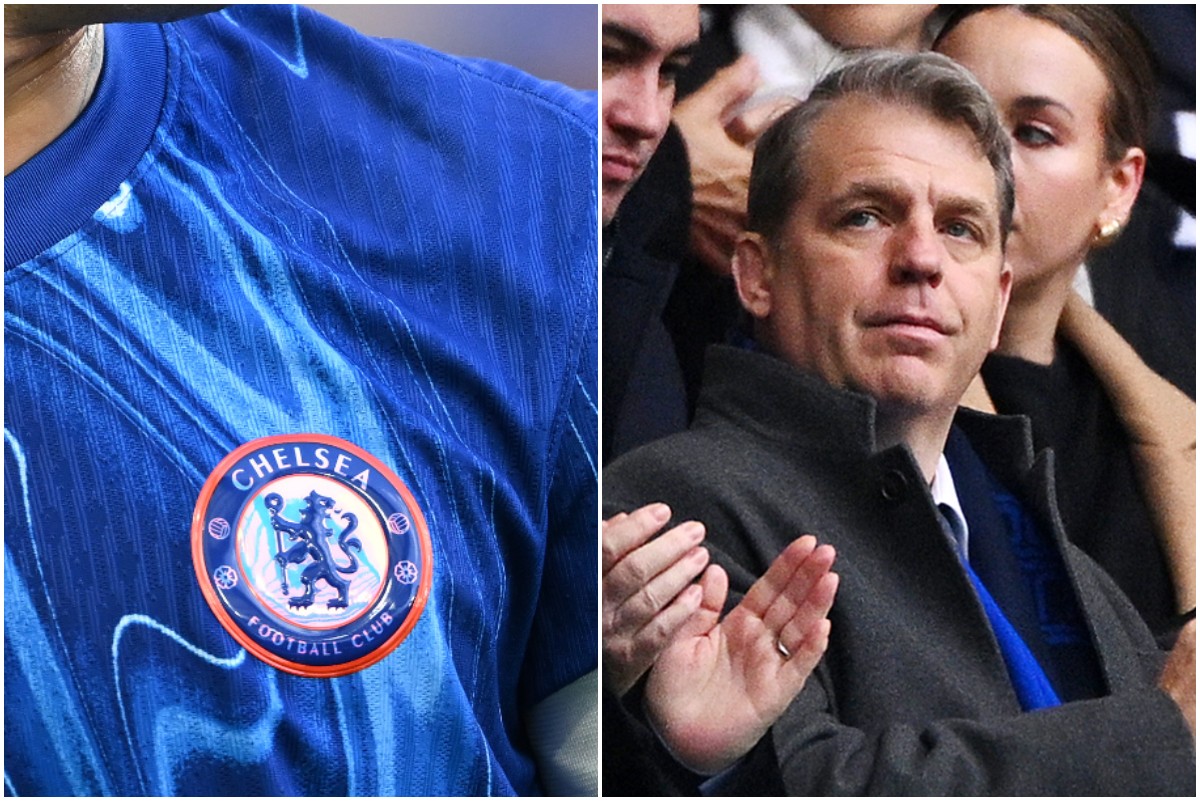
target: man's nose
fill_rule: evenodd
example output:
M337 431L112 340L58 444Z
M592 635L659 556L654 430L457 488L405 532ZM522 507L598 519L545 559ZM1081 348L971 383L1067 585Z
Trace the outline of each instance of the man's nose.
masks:
M930 221L908 221L895 228L891 244L889 275L895 283L926 283L935 288L940 285L943 275L942 246L936 226Z
M642 139L659 139L664 135L669 124L673 93L670 88L660 84L657 69L647 69L629 70L617 83L604 86L604 92L612 95L605 100L609 126Z

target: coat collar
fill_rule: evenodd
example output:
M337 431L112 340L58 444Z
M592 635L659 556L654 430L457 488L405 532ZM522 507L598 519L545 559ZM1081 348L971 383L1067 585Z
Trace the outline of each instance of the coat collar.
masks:
M762 352L726 346L712 346L706 354L705 378L699 401L696 426L717 419L733 420L766 438L813 450L869 458L877 453L876 421L877 405L871 396L833 387L824 380ZM1000 416L959 408L954 424L961 428L1003 482L1013 487L1034 463L1034 452L1030 423L1024 416Z
M704 380L698 403L696 426L702 425L710 417L733 420L767 438L823 452L833 451L868 456L875 452L876 405L871 397L834 388L823 380L764 353L725 346L713 346L706 353Z

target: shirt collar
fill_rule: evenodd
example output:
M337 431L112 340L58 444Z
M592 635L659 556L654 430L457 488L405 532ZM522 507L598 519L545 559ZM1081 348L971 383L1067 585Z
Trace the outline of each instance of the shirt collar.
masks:
M104 61L93 96L78 118L56 139L5 178L4 253L5 270L16 267L38 255L84 226L104 203L117 195L123 182L129 180L151 145L167 100L168 52L163 27L155 24L105 24L104 29Z

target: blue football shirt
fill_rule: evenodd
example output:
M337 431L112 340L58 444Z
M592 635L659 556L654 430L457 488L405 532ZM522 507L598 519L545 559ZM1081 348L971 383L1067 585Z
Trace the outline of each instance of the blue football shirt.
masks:
M596 667L596 106L594 97L531 78L503 65L452 58L409 43L374 41L303 9L254 5L166 25L106 25L105 63L95 98L68 132L5 179L5 781L8 794L473 795L537 792L538 785L522 727L522 711ZM350 443L402 481L429 530L432 578L424 611L396 649L372 665L339 677L305 677L272 667L242 646L214 615L194 566L191 519L206 479L229 454L258 438L313 434ZM267 498L271 519L299 513Z

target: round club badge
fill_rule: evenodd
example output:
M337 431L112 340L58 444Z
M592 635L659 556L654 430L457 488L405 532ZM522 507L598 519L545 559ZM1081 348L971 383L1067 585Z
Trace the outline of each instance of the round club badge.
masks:
M200 494L192 522L192 557L203 594L223 627L251 654L282 670L302 676L333 677L363 669L390 654L411 631L425 606L432 579L431 544L425 520L410 491L381 461L351 443L324 434L267 436L245 444L224 458L208 478Z

